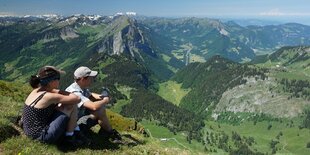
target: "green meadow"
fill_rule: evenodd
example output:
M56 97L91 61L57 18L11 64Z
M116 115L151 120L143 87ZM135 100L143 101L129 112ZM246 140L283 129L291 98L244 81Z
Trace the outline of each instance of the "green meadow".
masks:
M181 88L182 84L180 84L174 81L166 81L168 82L160 83L159 86L159 91L157 93L158 95L176 105L179 105L181 101L181 99L191 90L189 89L185 89Z
M178 132L174 134L174 133L169 131L167 128L156 125L156 123L155 122L151 122L146 120L142 120L140 123L144 126L145 130L149 133L151 139L153 139L160 140L163 147L172 148L178 148L187 150L194 154L204 153L202 152L204 152L203 148L204 148L202 144L195 140L192 140L190 144L186 139L186 135L184 133Z
M253 137L255 141L250 148L253 150L257 150L258 152L271 154L272 150L270 144L272 140L280 142L275 145L277 150L276 153L279 154L300 154L305 155L309 153L310 149L309 147L308 149L306 144L310 142L309 136L310 137L310 129L300 129L298 123L294 122L292 125L290 121L277 122L279 121L267 122L269 121L258 122L255 124L251 121L247 121L238 125L234 125L222 123L211 121L206 122L205 132L214 132L219 133L223 132L230 136L231 138L232 132L236 132L242 137ZM233 143L231 139L228 140L231 145Z

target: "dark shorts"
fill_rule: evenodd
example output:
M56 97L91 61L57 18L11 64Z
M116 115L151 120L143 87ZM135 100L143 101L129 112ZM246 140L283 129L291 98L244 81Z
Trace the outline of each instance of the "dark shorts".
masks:
M87 130L96 125L97 123L98 125L98 120L93 119L91 116L92 111L87 109L86 108L83 114L79 114L79 118L77 122L77 123L80 127L81 130Z
M82 131L84 130L85 131L89 130L92 127L98 124L98 120L97 119L93 119L93 117L91 116L94 112L98 112L98 111L94 111L87 109L84 108L84 109L80 111L79 115L79 119L78 119L77 123ZM104 105L103 107L98 110L101 111L102 111L106 108Z
M52 117L50 124L43 130L41 134L37 139L38 140L47 143L57 143L60 139L63 135L64 136L66 131L67 125L69 121L69 117L65 114L64 113L59 111L55 111Z

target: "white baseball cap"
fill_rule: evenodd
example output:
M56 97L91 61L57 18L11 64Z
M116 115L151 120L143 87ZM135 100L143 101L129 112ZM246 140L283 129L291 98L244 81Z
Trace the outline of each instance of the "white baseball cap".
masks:
M93 77L97 76L98 72L97 71L93 71L88 68L89 67L82 66L78 68L77 68L74 73L74 77L75 79L79 79L83 77L87 77L89 76Z

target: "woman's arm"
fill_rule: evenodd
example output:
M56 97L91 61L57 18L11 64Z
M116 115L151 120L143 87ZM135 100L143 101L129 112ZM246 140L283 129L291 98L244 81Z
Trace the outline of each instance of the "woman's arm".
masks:
M70 93L66 91L54 89L50 94L51 97L51 101L54 103L71 104L75 104L79 103L81 99L76 95L72 93Z

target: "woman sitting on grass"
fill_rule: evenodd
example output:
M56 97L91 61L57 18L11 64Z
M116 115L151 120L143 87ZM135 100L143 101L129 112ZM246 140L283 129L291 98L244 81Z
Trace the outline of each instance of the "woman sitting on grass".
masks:
M76 144L73 135L77 120L77 108L76 104L80 102L80 98L74 94L64 91L58 90L59 85L60 75L63 71L59 70L52 66L45 66L39 70L38 75L31 76L30 84L33 88L32 92L30 93L25 102L22 118L23 122L23 127L24 131L27 136L45 143L58 143L61 138L65 134L65 141L73 144L72 145Z

